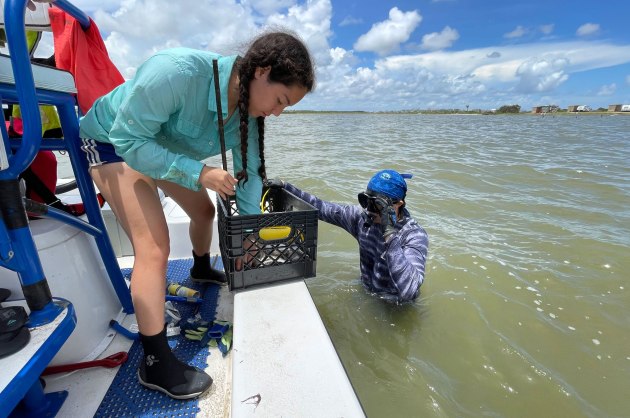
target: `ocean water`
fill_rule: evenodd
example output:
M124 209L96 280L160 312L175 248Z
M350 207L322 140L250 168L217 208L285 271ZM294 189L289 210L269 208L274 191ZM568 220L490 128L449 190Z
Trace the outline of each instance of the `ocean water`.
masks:
M417 302L397 307L366 292L359 283L358 248L353 238L343 230L321 223L319 229L317 277L306 281L319 311L368 417L630 417L630 119L626 116L502 116L357 114L287 114L267 120L266 156L268 177L279 177L325 199L345 203L354 202L375 170L390 168L415 175L408 183L407 208L431 236L425 283Z
M630 170L630 117L577 117L340 114L290 115L269 119L266 144L268 177L280 177L327 200L352 203L376 170L390 168L415 174L408 184L407 208L431 236L425 283L417 302L396 307L367 293L358 282L358 246L352 237L341 229L323 224L319 228L317 277L308 281L309 288L364 408L369 417L630 417Z

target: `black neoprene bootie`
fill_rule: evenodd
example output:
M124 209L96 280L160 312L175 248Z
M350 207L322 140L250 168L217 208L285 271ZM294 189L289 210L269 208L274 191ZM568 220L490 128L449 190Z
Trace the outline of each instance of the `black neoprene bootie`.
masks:
M227 285L227 279L225 273L211 267L210 264L210 257L208 253L198 257L193 250L193 266L190 271L190 276L193 282L202 283L213 283L221 285Z
M3 308L0 305L0 358L8 356L20 350L26 346L30 340L30 333L29 328L25 326L28 319L28 315L24 307L18 306L7 307ZM4 301L11 293L5 289L0 289L0 302Z
M188 365L178 360L172 352L166 340L166 328L155 336L147 336L140 334L140 339L143 346L144 352L138 371L139 382L145 387L162 392L174 399L191 399L199 396L209 389L212 383L212 378L202 370Z

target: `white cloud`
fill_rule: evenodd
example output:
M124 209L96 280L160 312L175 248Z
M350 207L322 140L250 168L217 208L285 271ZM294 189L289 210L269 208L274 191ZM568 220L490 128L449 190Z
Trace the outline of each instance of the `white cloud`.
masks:
M327 99L335 100L336 105L354 109L361 108L360 103L368 109L405 109L434 107L453 107L453 103L464 99L471 103L492 108L503 103L519 103L524 105L530 101L538 102L541 92L551 101L555 90L569 79L572 73L599 68L604 68L630 62L630 46L621 46L597 42L559 42L539 44L523 44L515 46L498 46L460 51L437 51L411 55L396 55L377 60L373 68L353 69L347 66L342 77L330 82L334 88L325 99L316 92L310 103L331 107L330 103L326 104Z
M201 2L194 0L179 0L175 2L163 0L134 0L112 1L104 0L102 9L95 11L93 15L104 38L110 57L126 78L133 77L138 66L158 50L178 46L209 50L225 54L243 54L249 41L263 29L271 27L287 28L296 32L307 44L316 61L317 89L327 84L329 80L335 80L351 69L356 60L350 52L330 48L328 41L332 36L330 27L332 8L330 0L250 0L246 1L232 0L208 0ZM97 4L94 0L76 0L73 4L85 11ZM342 62L342 70L337 70L333 64Z
M245 0L240 3L246 6L251 6L252 9L258 12L263 15L268 15L279 11L288 8L294 4L294 0Z
M506 38L512 39L513 38L519 38L523 36L528 32L527 29L520 25L519 25L512 31L503 35Z
M118 10L122 6L120 4L129 3L129 0L123 1L125 0L76 0L71 2L81 10L86 13L91 14L97 10L112 11Z
M423 36L422 41L422 48L430 50L435 50L444 49L450 47L459 38L459 34L457 30L453 29L447 26L440 33L436 32L429 34Z
M342 27L354 25L362 23L364 21L360 18L356 18L351 16L346 16L339 24L339 26Z
M516 71L516 76L520 79L517 85L518 90L524 92L545 92L550 91L556 88L569 78L564 69L569 65L569 61L565 58L547 59L532 58L520 64Z
M421 15L417 11L403 12L394 6L389 12L389 19L375 24L372 27L366 34L361 35L354 45L354 49L358 51L373 51L380 55L386 55L398 49L402 43L407 41L422 19Z
M328 39L333 35L330 29L332 12L331 0L310 0L301 4L295 4L289 8L286 14L277 13L268 17L263 25L279 25L294 30L307 44L316 61L319 65L324 64L329 60L329 47Z
M541 25L539 28L540 32L546 35L550 35L553 32L555 24L547 24L545 25Z
M76 0L72 3L88 12L88 6L102 9L92 14L105 38L110 56L126 77L133 76L138 65L159 49L179 45L225 53L243 53L247 42L266 25L281 25L294 30L305 40L317 61L317 88L297 105L298 109L345 109L382 110L420 108L450 108L469 104L474 107L495 108L503 104L559 103L567 99L559 88L576 73L630 63L630 44L588 41L534 43L493 46L458 51L440 50L383 57L372 63L357 48L353 51L331 45L334 34L331 28L332 7L331 0L292 0L291 5L283 1L207 0L203 2L194 1L138 0L110 1ZM362 40L373 48L367 50L385 54L397 49L409 39L423 19L417 11L404 13L394 7L386 21L375 24ZM446 28L441 33L445 45L449 43ZM437 44L439 36L426 38ZM260 12L265 7L273 11L268 14ZM609 84L599 92L612 91ZM545 33L542 27L536 27L538 33ZM630 86L630 73L624 80ZM600 88L588 87L592 93Z
M600 31L600 26L599 24L591 23L587 23L582 25L577 29L576 34L579 36L587 36L595 34Z
M127 0L121 4L120 8L112 13L97 11L94 19L103 33L107 34L105 41L110 56L126 77L131 77L139 65L157 50L177 46L183 46L200 49L206 49L222 53L237 53L240 46L255 34L258 29L251 12L233 0L211 0L205 3L205 7L199 7L199 2L192 0L182 0L175 2L168 2L164 0L144 1Z
M264 27L274 26L287 28L294 31L305 40L316 59L328 59L328 39L331 35L330 22L332 11L330 0L312 0L300 5L293 0L264 1L208 0L200 8L200 2L193 0L180 0L176 2L161 0L146 1L124 0L114 12L97 11L93 16L105 38L105 42L111 58L126 78L135 75L135 69L152 54L161 49L180 46L209 50L225 54L244 53L248 42ZM272 13L268 15L260 15L263 11ZM82 7L79 0L77 6Z
M609 96L613 95L616 91L617 87L615 83L611 83L613 84L605 85L601 86L601 87L597 94L599 96Z

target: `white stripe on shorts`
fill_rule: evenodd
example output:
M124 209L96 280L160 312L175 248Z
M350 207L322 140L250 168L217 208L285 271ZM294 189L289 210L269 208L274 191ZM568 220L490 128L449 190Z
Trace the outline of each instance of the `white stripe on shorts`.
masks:
M96 140L83 138L82 139L83 146L81 148L86 152L88 161L90 166L98 166L104 163L101 161L99 153L96 147Z

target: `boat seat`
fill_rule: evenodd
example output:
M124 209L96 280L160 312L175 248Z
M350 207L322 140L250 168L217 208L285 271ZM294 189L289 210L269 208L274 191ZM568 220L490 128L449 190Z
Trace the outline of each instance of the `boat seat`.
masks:
M40 89L65 93L76 94L77 91L73 76L69 72L52 67L40 64L31 63L35 87ZM27 9L25 15L25 29L35 31L51 31L51 26L48 11L51 4L43 3L36 3L36 10ZM15 86L15 82L10 59L8 55L0 54L0 83L4 83ZM4 13L4 0L0 0L0 28L4 28L5 24Z
M35 87L39 89L54 91L64 93L76 94L77 91L74 79L71 73L63 70L41 64L31 63ZM0 53L0 83L15 85L15 80L13 74L10 57Z

